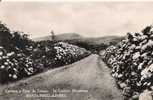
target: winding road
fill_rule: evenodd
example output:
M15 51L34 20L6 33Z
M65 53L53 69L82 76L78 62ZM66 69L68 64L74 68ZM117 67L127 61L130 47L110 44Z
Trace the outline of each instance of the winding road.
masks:
M104 62L102 62L99 56L94 54L92 54L92 55L70 65L66 66L65 66L51 70L49 70L45 72L31 77L17 82L6 86L1 86L1 93L0 100L123 100L123 98L120 90L118 90L114 80L111 76L110 73L110 69L106 66ZM39 94L50 94L50 97L46 97L49 95L42 97L44 96ZM15 90L18 90L17 93L13 93L16 92ZM55 97L53 97L53 94L55 94ZM38 96L38 93L40 97L35 97ZM9 90L14 90L10 92ZM29 96L34 95L31 97Z

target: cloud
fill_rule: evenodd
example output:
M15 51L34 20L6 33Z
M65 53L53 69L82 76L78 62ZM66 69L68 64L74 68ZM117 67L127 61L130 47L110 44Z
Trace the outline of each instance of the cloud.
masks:
M62 3L40 2L2 2L0 5L0 19L5 23L12 29L22 31L32 35L32 37L37 37L41 36L48 35L51 30L53 30L58 34L72 32L78 33L84 36L90 36L94 37L110 35L124 35L128 32L135 31L139 31L144 27L147 25L152 24L153 8L152 9L153 3L149 2L126 2L128 3L120 2L86 2L68 3L60 2Z

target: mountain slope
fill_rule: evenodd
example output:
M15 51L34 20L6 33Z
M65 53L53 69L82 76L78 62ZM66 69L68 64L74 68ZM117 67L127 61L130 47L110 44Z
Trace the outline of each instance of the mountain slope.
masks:
M56 41L60 41L67 42L71 44L76 45L78 46L86 49L89 50L94 53L98 53L99 51L104 49L110 45L115 45L119 42L124 39L124 37L112 36L108 36L95 38L89 37L83 37L77 34L64 34L60 35L57 35L55 39ZM43 40L49 40L52 38L50 37L43 37L40 39L39 40L45 41ZM35 39L33 40L38 41L38 39Z
M83 37L78 34L74 33L62 33L64 34L56 35L55 38L57 40L66 40L75 39L79 39ZM52 36L46 36L42 37L32 39L35 41L49 40L52 40L51 37Z

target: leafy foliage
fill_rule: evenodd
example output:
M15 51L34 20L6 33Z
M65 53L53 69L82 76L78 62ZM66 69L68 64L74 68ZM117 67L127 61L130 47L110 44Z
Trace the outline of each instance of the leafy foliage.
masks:
M4 84L5 83L12 81L15 81L21 79L25 77L28 77L37 73L42 72L46 69L59 67L65 65L70 64L83 58L91 54L90 53L90 52L83 48L66 43L57 41L47 41L33 42L33 41L29 39L27 35L21 32L15 31L17 32L11 32L5 25L1 23L0 26L0 83Z
M121 42L116 46L112 46L106 49L106 50L102 55L103 60L112 68L112 76L115 77L120 88L123 89L123 94L128 97L135 97L135 95L139 95L139 93L141 93L145 90L151 90L153 91L153 67L153 33L152 26L147 26L142 32L138 33L128 33L126 39Z

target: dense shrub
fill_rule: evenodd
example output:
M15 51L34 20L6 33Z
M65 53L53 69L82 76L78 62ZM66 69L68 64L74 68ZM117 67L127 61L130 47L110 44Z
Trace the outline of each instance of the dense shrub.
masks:
M29 49L32 49L32 53L29 56L25 55L23 51L19 49L18 51L14 52L15 51L9 52L2 47L0 49L0 81L1 83L5 83L9 81L13 81L36 74L36 73L44 71L47 68L52 68L61 67L59 66L70 64L83 58L89 55L91 53L82 48L80 48L76 46L61 42L57 42L59 43L55 43L49 46L44 46L44 48L39 48L39 46L34 48L30 46Z
M49 68L54 68L69 64L70 64L83 58L91 54L90 53L90 52L83 48L81 48L77 46L62 42L56 41L45 41L35 42L29 39L27 35L21 32L15 31L17 32L12 32L7 28L5 24L0 23L0 83L4 83L21 79L25 77L28 77L32 75L36 74L45 70Z
M81 48L77 46L62 42L56 42L58 43L53 43L49 45L45 45L43 48L42 45L40 49L39 47L35 49L34 50L34 51L31 57L38 63L40 63L44 65L44 67L48 67L49 66L55 67L64 65L72 63L81 59L89 55L91 53L83 48ZM42 56L43 58L43 59L41 58Z
M137 33L128 33L126 39L121 42L116 46L114 46L107 48L105 52L103 52L102 57L105 62L112 68L112 76L115 77L120 88L123 89L123 94L128 97L135 97L135 95L139 95L139 93L141 93L145 90L153 90L153 47L153 31L151 26L149 26L142 31L143 32Z
M14 52L8 52L2 47L1 46L0 55L1 53L0 58L0 70L1 74L0 72L1 76L0 77L1 83L4 83L8 81L15 80L19 79L20 78L34 74L35 70L33 66L33 60L28 57L21 52L16 53Z
M88 51L86 51L86 49L78 47L78 46L68 44L63 42L58 42L60 43L56 43L54 46L55 52L56 50L56 55L55 59L63 63L64 64L68 64L76 61L84 57L89 55L91 53Z

